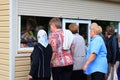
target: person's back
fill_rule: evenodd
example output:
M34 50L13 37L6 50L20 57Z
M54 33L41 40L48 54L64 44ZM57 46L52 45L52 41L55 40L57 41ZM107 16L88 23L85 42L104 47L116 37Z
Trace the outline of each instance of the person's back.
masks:
M39 58L43 58L43 61L42 59L40 60L44 62L43 65L44 66L42 70L44 70L44 74L42 74L46 77L50 77L51 73L51 68L50 64L52 55L52 48L49 43L47 47L43 47L42 44L39 49L39 50L43 51L40 53L39 54L43 57L39 57ZM41 48L42 49L40 49L40 48Z
M38 41L38 42L34 47L34 49L30 57L31 61L31 66L30 71L28 77L29 79L36 80L50 80L51 72L51 68L50 63L52 55L52 47L51 47L49 43L48 45L47 33L43 30L39 30L37 35Z
M71 76L73 65L72 57L71 55L68 51L63 49L63 45L64 43L62 42L66 41L64 39L64 35L61 25L61 20L58 18L52 18L49 23L51 32L51 35L49 37L49 43L51 44L53 52L52 57L51 63L52 71L52 76L53 80L71 80Z
M107 45L107 49L108 55L107 53L108 62L114 64L115 62L120 60L119 57L120 57L119 53L118 40L115 34L113 35L108 39L106 45L107 43L106 47Z
M73 57L73 64L74 62L73 66L72 79L73 80L86 80L86 76L83 72L82 68L85 62L85 58L86 54L85 52L86 48L85 50L86 46L85 48L85 42L82 36L78 34L78 30L79 30L78 26L75 24L70 24L69 27L70 30L73 34L73 40L71 50Z
M119 65L120 57L118 45L118 40L113 26L107 26L106 30L107 38L108 38L106 42L107 52L107 57L109 65L109 72L107 80L112 80L110 79L114 80L112 79L118 80L117 71ZM113 74L115 75L112 75Z
M83 65L85 61L85 54L86 56L85 49L85 42L82 36L81 36L77 33L78 34L74 34L73 44L74 46L74 50L73 57L74 63L73 70L78 70L82 69Z

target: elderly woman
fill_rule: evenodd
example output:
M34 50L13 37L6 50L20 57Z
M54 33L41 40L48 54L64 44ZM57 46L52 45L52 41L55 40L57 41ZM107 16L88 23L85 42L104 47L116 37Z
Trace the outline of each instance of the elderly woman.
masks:
M73 40L72 47L71 48L73 59L73 64L74 62L73 66L72 79L73 80L86 80L87 78L85 74L83 72L82 68L85 62L85 58L86 54L85 50L86 48L84 38L80 35L78 34L78 30L79 28L76 24L72 23L74 24L70 24L69 27L70 31L72 32L74 37Z
M84 65L83 69L87 75L91 75L91 80L105 80L105 74L107 73L108 67L107 60L106 55L107 57L107 52L105 44L103 38L102 40L102 36L101 38L99 34L100 25L99 27L96 23L92 23L90 28L90 32L91 40L89 45L87 49L87 52L86 61Z
M38 42L34 47L34 49L30 57L31 59L31 68L28 76L29 80L50 80L51 74L51 70L50 63L52 55L52 47L50 45L49 43L48 45L47 34L44 30L39 30L37 36Z
M67 57L65 59L65 55L64 54L70 55L71 54L67 51L69 50L64 50L63 47L66 49L68 48L63 44L66 42L67 44L70 40L68 42L68 40L69 39L64 40L65 39L64 32L61 28L62 28L61 25L61 20L58 18L52 18L49 23L51 31L52 32L49 38L49 41L52 47L53 51L52 59L51 62L52 70L53 80L71 80L71 76L72 72L73 64L72 62L68 62L72 60L72 56L71 55L71 59ZM67 30L67 32L71 33L70 32L70 31ZM66 38L68 37L67 35ZM66 41L67 40L67 43Z

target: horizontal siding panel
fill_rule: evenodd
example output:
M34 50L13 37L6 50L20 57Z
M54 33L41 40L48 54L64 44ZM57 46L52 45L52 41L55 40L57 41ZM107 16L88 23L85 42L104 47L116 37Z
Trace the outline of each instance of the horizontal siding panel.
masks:
M29 71L22 71L20 72L15 72L16 77L21 77L26 76L26 78L29 73Z
M28 59L23 59L19 60L16 60L16 66L20 66L29 65L30 64L30 60Z
M0 75L9 76L9 71L1 70L0 71ZM6 66L6 68L7 68L7 67ZM0 77L0 79L1 79L1 78Z
M4 15L0 16L0 21L9 21L9 16L7 15Z
M30 66L30 57L16 57L15 60L16 61L15 64L15 80L27 80L27 75L29 74Z
M0 27L0 38L8 38L9 36L9 29L6 27Z
M5 5L0 5L0 10L6 10L7 9L8 11L9 7L9 4L3 4Z
M5 32L9 32L9 27L0 27L0 32L4 32L5 30ZM1 34L2 34L3 33L1 33Z
M16 61L16 65L15 63L16 66L26 65L30 65L30 60L23 60L25 61L20 60L22 61Z
M0 5L7 4L9 3L9 0L0 0Z
M0 65L9 65L9 59L1 59L0 57Z
M0 52L1 50L0 55L4 55L5 56L9 55L9 49L8 51L7 48L2 48L1 47ZM6 50L7 51L2 51L4 50L6 49ZM6 59L7 59L7 58L6 57Z
M30 69L30 65L25 65L27 66L16 66L15 69L16 72L25 71L29 71Z
M3 15L9 15L9 10L0 10L0 16Z
M15 60L18 61L30 60L30 57L16 57Z
M29 79L25 76L26 77L16 77L15 80L27 80Z
M0 43L0 48L3 49L9 49L9 44L7 43Z
M2 53L4 54L0 53L0 60L4 60L2 61L7 62L8 59L9 61L9 55L8 55L4 53Z
M8 76L6 76L0 75L0 80L9 80Z
M0 55L5 56L9 56L7 55L9 52L9 48L0 48Z
M4 56L0 56L0 64L7 65L9 64L9 57L7 56L10 56L5 54ZM0 53L0 55L1 55L1 54Z
M8 66L1 64L1 61L0 63L0 70L2 70L8 72L9 72L9 66L7 65Z
M19 7L18 11L19 15L27 15L44 16L56 17L71 18L75 18L79 19L77 18L84 19L92 19L105 20L120 21L119 15L120 11L120 5L112 3L101 1L93 1L77 0L73 1L75 0L56 0L58 1L54 0L49 1L47 0L48 1L42 0L30 0L29 2L25 0L18 0L18 7Z
M0 27L9 26L10 25L8 21L3 21L5 22L0 22Z
M0 80L9 80L9 0L0 0Z
M9 43L9 38L1 38L0 36L0 44L3 43L4 44L5 43Z

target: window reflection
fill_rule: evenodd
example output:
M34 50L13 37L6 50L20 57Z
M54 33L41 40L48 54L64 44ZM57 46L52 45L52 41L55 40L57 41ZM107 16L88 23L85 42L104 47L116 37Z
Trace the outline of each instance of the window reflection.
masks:
M50 21L51 17L46 17L32 16L24 16L22 15L21 17L20 30L21 28L20 32L21 30L20 35L21 35L20 38L20 48L25 48L34 47L34 46L37 42L37 33L40 28L43 28L44 25L44 28L48 34L49 28L48 29L49 24L48 26L49 22L49 19Z
M36 33L35 28L36 28L36 24L35 20L30 18L31 19L26 20L26 25L24 26L22 26L21 37L21 47L33 47L34 45L37 41L36 37Z

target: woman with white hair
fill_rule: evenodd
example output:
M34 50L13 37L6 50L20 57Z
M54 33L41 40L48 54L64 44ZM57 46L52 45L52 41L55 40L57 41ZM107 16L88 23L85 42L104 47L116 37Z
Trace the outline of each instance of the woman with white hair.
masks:
M91 75L91 80L105 80L105 74L107 73L108 67L107 60L106 55L107 57L107 52L106 47L104 41L100 35L99 36L100 30L98 29L100 29L98 25L96 23L92 23L90 28L90 32L91 40L89 45L87 49L87 52L86 61L84 65L83 69L87 75Z
M47 34L42 28L40 31L39 29L37 36L38 42L34 47L34 49L30 57L31 59L31 67L28 77L30 80L50 80L51 72L50 63L52 55L52 46L51 48L50 44L48 44Z

